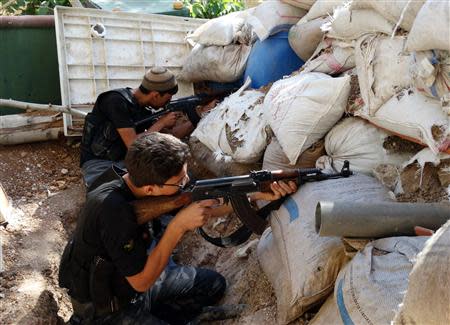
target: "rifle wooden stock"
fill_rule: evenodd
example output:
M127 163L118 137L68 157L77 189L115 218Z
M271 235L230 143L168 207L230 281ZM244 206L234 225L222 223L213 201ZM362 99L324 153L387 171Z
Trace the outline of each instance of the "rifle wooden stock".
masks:
M155 218L191 203L192 201L192 196L190 192L184 192L182 193L170 196L153 196L147 197L133 201L132 205L137 216L137 224L143 224ZM270 184L274 181L268 181L264 182L261 182L261 192L271 192ZM287 179L280 176L277 180L292 181L296 181L296 178L289 178Z
M178 208L180 208L192 202L192 198L191 193L187 192L182 193L171 196L152 196L144 198L137 200L132 203L137 217L137 224L143 224L164 214L172 211Z

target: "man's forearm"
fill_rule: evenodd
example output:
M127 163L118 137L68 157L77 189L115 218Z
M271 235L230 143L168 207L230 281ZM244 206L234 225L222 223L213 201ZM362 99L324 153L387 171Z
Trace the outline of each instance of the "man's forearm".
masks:
M169 133L178 138L181 139L190 134L194 129L194 127L190 121L185 121L173 127L169 132Z
M164 127L164 124L163 124L158 121L156 122L150 126L151 127L147 129L147 132L151 133L152 132L157 132L161 131ZM142 134L144 134L143 132Z
M156 246L151 252L142 271L136 275L127 278L131 286L138 292L144 292L151 288L167 265L171 254L173 250L184 235L184 231L171 222L165 231L163 236Z

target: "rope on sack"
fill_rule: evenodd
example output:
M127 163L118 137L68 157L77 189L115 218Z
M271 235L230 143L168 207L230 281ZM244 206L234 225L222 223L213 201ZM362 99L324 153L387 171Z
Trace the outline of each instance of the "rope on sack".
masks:
M403 9L399 19L397 23L394 28L393 32L391 36L391 39L394 38L396 32L404 17L404 15L408 7L412 0L408 0L408 1Z

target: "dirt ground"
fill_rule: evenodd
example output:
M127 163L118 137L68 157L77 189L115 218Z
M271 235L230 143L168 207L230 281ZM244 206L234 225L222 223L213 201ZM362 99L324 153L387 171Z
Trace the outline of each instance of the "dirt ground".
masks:
M74 230L78 213L84 201L85 193L78 164L79 158L79 143L72 140L62 139L58 141L0 147L0 180L12 204L12 208L7 227L0 229L3 251L3 270L0 274L0 324L62 324L71 316L71 308L67 293L58 287L57 277L59 260L68 237ZM240 319L218 322L222 324L276 324L276 305L274 293L268 281L259 266L254 249L250 249L248 257L239 257L235 256L236 248L220 249L204 241L199 235L193 233L185 237L178 250L178 261L182 263L213 268L224 274L229 286L223 304L244 304L249 305Z

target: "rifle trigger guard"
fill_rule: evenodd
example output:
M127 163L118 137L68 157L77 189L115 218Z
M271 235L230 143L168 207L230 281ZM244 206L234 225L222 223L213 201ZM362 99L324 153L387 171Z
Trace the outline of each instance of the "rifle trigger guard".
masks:
M252 233L246 226L241 226L240 228L230 235L225 237L212 237L207 234L202 228L198 228L197 231L205 240L216 246L224 248L237 246L244 243L248 240Z
M226 247L232 247L237 246L244 243L251 237L252 231L244 223L240 228L230 235L225 237L212 237L207 234L202 228L198 228L197 231L205 240L216 246L225 248ZM278 209L284 201L285 198L282 198L276 201L273 201L257 211L253 211L257 220L261 220L266 226L266 220L271 211ZM239 219L243 222L241 218Z

